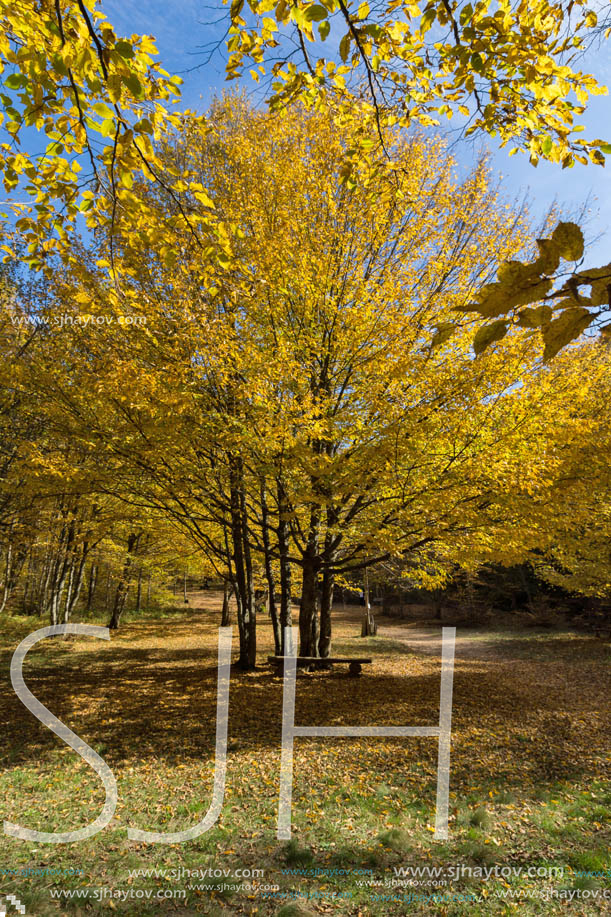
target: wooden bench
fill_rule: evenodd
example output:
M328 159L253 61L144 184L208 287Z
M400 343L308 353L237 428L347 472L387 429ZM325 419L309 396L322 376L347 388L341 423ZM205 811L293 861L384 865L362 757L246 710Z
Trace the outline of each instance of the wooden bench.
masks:
M371 658L326 657L310 657L296 656L297 667L310 666L314 666L320 668L326 668L328 665L346 663L349 665L349 675L353 677L358 677L362 671L362 665L373 663ZM276 656L268 656L268 662L274 664L278 667L284 664L284 659L292 657Z

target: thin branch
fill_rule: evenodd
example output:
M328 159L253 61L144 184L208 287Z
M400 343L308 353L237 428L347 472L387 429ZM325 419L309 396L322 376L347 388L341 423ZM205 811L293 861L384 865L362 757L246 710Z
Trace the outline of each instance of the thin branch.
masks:
M108 72L104 58L104 48L95 30L91 21L87 10L82 0L77 0L79 8L83 17L85 20L89 33L95 43L98 56L101 65L102 71L105 81L108 81Z

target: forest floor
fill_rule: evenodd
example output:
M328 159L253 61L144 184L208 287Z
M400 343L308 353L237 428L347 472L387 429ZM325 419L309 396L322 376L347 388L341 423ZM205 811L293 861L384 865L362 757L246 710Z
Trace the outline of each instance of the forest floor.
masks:
M258 633L259 667L250 674L231 674L227 778L224 804L217 824L194 841L172 845L128 841L126 827L178 832L204 817L211 801L216 723L217 649L221 596L212 592L193 595L190 605L161 616L128 620L109 642L83 637L47 640L30 650L24 666L25 682L34 695L103 757L118 779L118 806L110 825L91 839L65 844L36 843L5 836L0 839L0 895L17 895L30 915L217 915L365 915L603 914L611 912L609 745L609 644L575 632L460 628L457 632L451 751L449 841L434 839L437 745L436 738L298 738L295 742L291 843L276 840L283 682L265 662L274 645L269 621L261 619ZM438 725L441 628L378 617L378 637L360 638L361 607L339 607L334 613L333 653L373 657L361 678L350 678L342 665L330 672L300 673L297 681L296 723L300 725ZM0 716L4 726L0 765L0 802L3 819L39 831L69 831L96 819L104 802L103 784L89 766L29 713L11 689L10 658L20 640L43 623L37 618L2 618Z

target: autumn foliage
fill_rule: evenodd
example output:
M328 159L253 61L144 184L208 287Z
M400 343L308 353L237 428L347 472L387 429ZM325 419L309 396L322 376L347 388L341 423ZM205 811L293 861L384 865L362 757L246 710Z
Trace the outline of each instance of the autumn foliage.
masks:
M131 218L118 209L112 235L100 233L59 268L50 268L44 290L30 294L37 325L29 327L18 304L5 323L5 349L18 389L9 397L35 413L34 430L18 438L10 463L45 507L57 498L72 560L54 574L60 583L83 583L92 546L120 526L127 559L119 561L117 606L141 565L134 550L159 527L174 527L207 569L233 585L237 601L241 665L256 664L257 589L268 590L277 652L282 652L282 627L291 622L291 592L301 594L300 641L302 655L329 655L333 587L388 559L400 560L412 582L436 587L458 566L473 570L483 562L518 563L531 560L554 578L599 594L607 588L599 547L608 529L608 472L584 461L584 453L596 455L609 379L605 348L593 340L577 345L549 367L525 320L503 325L503 334L478 331L473 359L471 322L456 322L458 312L490 304L507 277L553 267L574 242L558 228L530 269L533 243L527 212L502 198L483 160L461 181L442 142L395 131L388 135L389 160L370 129L371 149L352 188L344 180L345 155L366 129L326 111L293 110L291 117L254 111L237 95L215 103L206 118L188 118L156 153L164 171L187 176L178 198L161 184L141 184L137 190L157 225L174 226L171 251L164 236L133 235ZM197 222L211 207L233 241L212 272L181 213L188 210ZM22 526L20 505L8 502L7 526L23 555L39 533ZM210 198L199 204L193 187L205 187ZM489 280L502 264L500 281Z

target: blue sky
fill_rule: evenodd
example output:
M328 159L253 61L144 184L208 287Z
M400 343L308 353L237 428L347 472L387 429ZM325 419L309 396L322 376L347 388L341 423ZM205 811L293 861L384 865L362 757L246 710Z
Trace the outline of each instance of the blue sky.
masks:
M144 4L126 0L103 0L102 7L117 31L126 34L151 34L155 37L163 65L172 73L179 73L184 79L182 105L204 111L211 98L230 84L225 83L222 50L205 65L206 55L203 50L208 42L221 40L225 25L213 21L227 16L227 7L220 7L212 0L209 5L196 0L148 0ZM543 216L554 200L569 212L579 212L585 201L590 198L590 215L586 230L591 239L601 236L589 246L588 264L611 262L611 156L606 167L576 165L573 169L563 170L558 165L542 163L535 169L524 155L508 156L508 149L498 150L489 138L479 138L476 143L460 144L453 150L462 168L467 169L479 150L486 146L491 150L494 170L503 177L502 188L509 198L527 191L531 202L531 211L534 217ZM587 111L581 120L586 129L584 136L590 138L601 137L611 143L611 96L592 97ZM586 54L580 68L595 74L600 82L611 86L611 57L608 42Z

